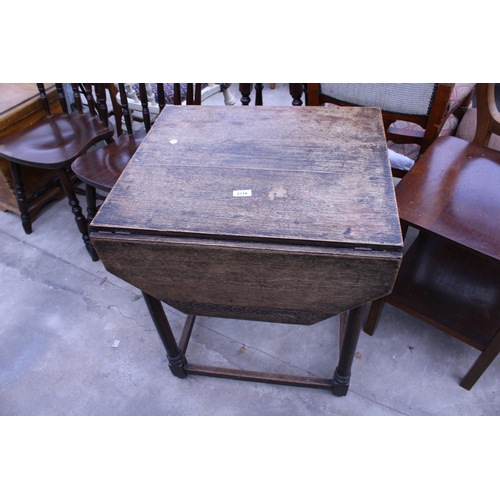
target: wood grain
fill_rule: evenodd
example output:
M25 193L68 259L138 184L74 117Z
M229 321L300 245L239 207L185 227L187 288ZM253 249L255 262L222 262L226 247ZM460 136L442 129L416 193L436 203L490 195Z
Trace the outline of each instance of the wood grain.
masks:
M372 299L386 295L391 291L400 263L400 252L382 252L249 242L244 243L198 239L92 233L91 237L97 251L108 271L187 314L306 324L312 324L362 304Z
M165 108L109 195L91 225L91 238L107 270L156 298L187 314L303 324L312 324L391 292L401 260L402 240L380 111L373 108L227 108L203 107ZM235 197L233 191L251 189L251 196Z
M219 238L301 242L397 249L402 245L383 129L379 110L372 108L341 109L327 108L235 108L203 107L186 109L166 109L148 135L94 221L95 228L101 230L112 227L135 232L190 236L202 235ZM252 190L252 197L235 198L233 190Z

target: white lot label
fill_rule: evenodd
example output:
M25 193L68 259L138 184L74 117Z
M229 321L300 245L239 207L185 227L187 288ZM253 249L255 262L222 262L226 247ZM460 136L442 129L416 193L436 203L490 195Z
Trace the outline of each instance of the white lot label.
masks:
M233 193L233 197L247 197L252 196L252 191L250 190L234 190Z

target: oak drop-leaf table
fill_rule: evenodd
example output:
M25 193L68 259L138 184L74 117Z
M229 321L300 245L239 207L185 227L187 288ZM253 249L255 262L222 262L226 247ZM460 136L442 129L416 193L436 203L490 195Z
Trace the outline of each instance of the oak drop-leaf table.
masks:
M337 396L346 395L361 324L364 304L391 292L401 262L403 245L380 109L376 108L296 107L228 107L206 106L179 107L165 107L91 224L91 238L106 270L141 290L165 349L172 373L181 378L194 374L329 389ZM276 374L191 364L186 360L186 351L196 315L306 325L310 325L341 313L341 347L338 365L331 379ZM178 343L173 334L161 302L188 315Z

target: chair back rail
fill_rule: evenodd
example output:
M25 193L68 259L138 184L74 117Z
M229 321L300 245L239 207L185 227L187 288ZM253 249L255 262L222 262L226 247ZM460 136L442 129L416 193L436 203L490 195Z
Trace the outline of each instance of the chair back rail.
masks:
M309 83L307 87L307 105L323 105L327 103L346 106L376 106L381 108L387 140L399 144L416 144L420 146L420 156L439 135L449 117L457 111L450 104L455 84L451 83L427 84L331 84ZM413 123L420 126L424 130L415 130L411 127L404 128L392 125L401 121ZM462 101L468 105L472 96L472 92Z
M166 101L165 96L163 83L157 83L157 88L159 89L158 94L158 102L160 114L162 112L166 104Z
M148 95L145 83L140 83L139 85L141 105L142 105L142 112L144 121L144 125L147 132L149 132L151 125L151 118L149 108L149 102Z
M500 113L498 110L495 99L495 83L479 83L476 88L477 110L477 127L473 142L480 145L488 147L492 134L500 135Z
M50 104L46 93L45 87L43 83L36 83L37 86L41 101L43 109L44 109L46 116L51 116ZM57 94L58 92L58 97L60 96L59 89L60 84L56 84ZM66 101L64 99L64 106L62 106L63 112L65 108L67 109Z
M125 123L128 135L131 136L133 135L132 121L128 104L127 98L127 94L124 83L119 83L118 86L120 98L122 113Z

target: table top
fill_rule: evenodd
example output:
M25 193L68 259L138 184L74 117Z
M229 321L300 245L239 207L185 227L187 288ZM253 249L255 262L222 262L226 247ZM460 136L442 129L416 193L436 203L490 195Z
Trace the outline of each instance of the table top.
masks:
M381 114L378 108L318 107L265 107L171 106L163 111L92 222L92 231L123 231L132 233L237 240L316 245L401 251L402 240Z

